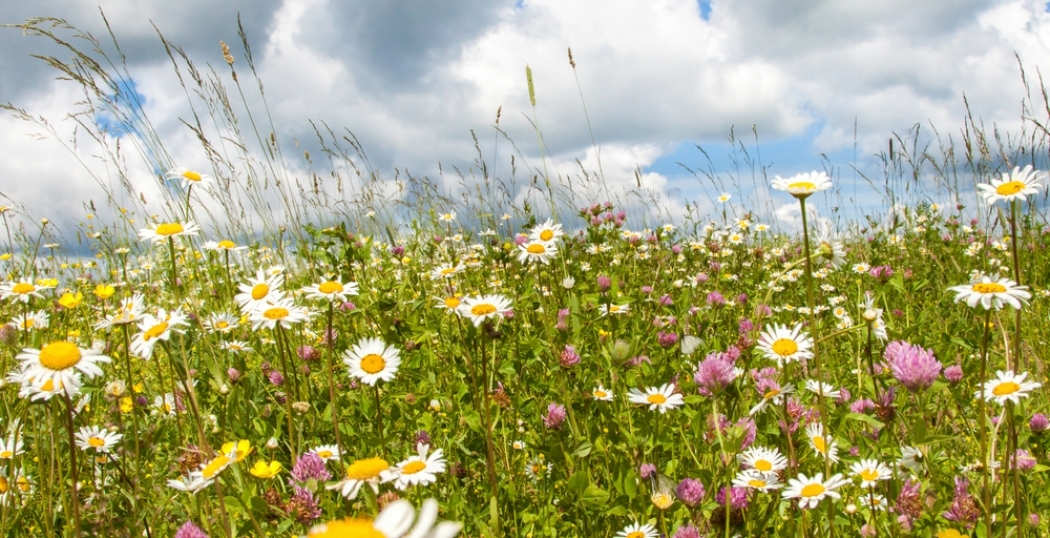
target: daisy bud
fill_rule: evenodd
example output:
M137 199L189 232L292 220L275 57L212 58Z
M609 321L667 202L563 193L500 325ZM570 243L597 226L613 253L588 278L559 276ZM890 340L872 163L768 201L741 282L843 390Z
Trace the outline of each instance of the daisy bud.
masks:
M848 503L845 508L845 512L850 515L856 514L857 510L857 506L852 503Z
M279 444L278 440L274 437L272 437L266 442L265 447L270 450L275 450L279 448Z

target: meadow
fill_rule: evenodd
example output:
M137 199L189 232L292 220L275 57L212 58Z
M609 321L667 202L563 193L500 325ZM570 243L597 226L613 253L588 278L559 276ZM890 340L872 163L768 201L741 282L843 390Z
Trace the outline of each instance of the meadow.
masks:
M1046 91L1026 103L1027 132L1001 137L969 118L961 139L923 147L918 136L895 136L883 158L884 178L865 178L884 193L884 214L808 222L807 205L833 216L845 203L841 174L818 171L781 178L752 165L750 177L718 178L716 188L762 182L781 203L798 203L803 222L798 231L779 227L769 212L723 193L712 214L663 215L644 190L607 193L601 171L565 179L511 158L508 176L491 173L500 144L521 156L495 123L493 148L477 142L478 161L454 192L428 177L383 178L352 134L316 125L321 156L282 148L264 110L252 109L230 48L220 49L228 73L201 69L163 38L197 119L189 122L210 158L204 163L172 163L146 117L127 91L127 70L96 40L51 18L26 22L27 33L66 45L72 59L44 58L86 94L85 110L70 116L113 166L98 182L103 203L87 202L74 242L16 204L0 207L7 239L0 260L0 370L0 534L8 536L380 536L586 536L628 538L746 536L1042 536L1048 528L1047 328L1050 267L1046 214L1048 175L1032 166L1047 161ZM156 173L166 198L148 205L131 186L127 152L139 155ZM4 108L50 133L47 121L9 104Z

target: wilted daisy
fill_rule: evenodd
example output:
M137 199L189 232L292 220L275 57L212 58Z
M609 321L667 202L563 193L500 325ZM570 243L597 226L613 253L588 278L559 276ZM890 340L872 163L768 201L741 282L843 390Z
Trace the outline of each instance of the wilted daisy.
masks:
M777 474L760 472L753 469L748 469L738 473L732 482L733 486L746 488L766 492L771 490L780 489L782 485Z
M353 296L358 295L358 284L354 282L343 283L336 279L326 281L302 288L307 298L341 303L347 301L349 296Z
M417 454L397 464L398 476L394 484L397 489L403 490L412 485L428 485L436 481L436 474L446 472L446 461L440 448L428 455L429 445L420 443L417 447Z
M813 357L812 349L812 340L802 332L802 324L796 324L790 329L783 325L771 324L760 336L757 348L762 351L766 358L776 361L779 367L788 362L807 360Z
M547 219L544 223L538 225L532 228L529 233L529 238L531 241L552 242L557 240L564 235L561 224L554 224L551 219Z
M181 327L188 326L187 317L180 308L170 312L160 308L155 316L150 314L143 314L138 326L140 332L135 335L131 344L131 351L141 358L150 358L157 342L169 340L172 332L182 333Z
M38 285L29 280L21 280L17 281L13 281L0 284L0 298L20 301L28 304L33 297L39 298L43 298L39 291L52 288L55 286Z
M138 235L142 241L148 240L155 244L173 238L196 235L200 231L200 227L194 221L190 220L184 223L176 221L172 222L156 223L147 228L139 230Z
M977 189L986 202L991 205L1000 200L1011 202L1018 199L1024 201L1027 195L1037 194L1042 188L1041 180L1044 173L1039 171L1034 171L1032 165L1027 165L1023 170L1019 167L1015 167L1011 173L1002 173L1001 179L993 180L991 184L981 183L977 185Z
M364 383L373 386L380 380L389 382L393 380L401 362L398 348L386 345L380 338L367 338L360 341L344 353L343 362L348 366L350 375Z
M248 284L241 284L237 287L240 292L233 297L235 301L245 313L249 312L260 306L276 302L284 297L284 293L280 289L284 282L283 273L269 274L260 269L257 273L255 278L250 278Z
M682 395L674 392L675 388L673 384L668 383L660 387L649 387L644 393L636 389L631 389L628 398L631 403L644 405L648 405L650 410L658 411L665 414L667 410L684 404L684 399Z
M607 390L600 384L596 388L591 391L591 395L593 399L603 401L613 401L613 394Z
M311 317L311 313L308 309L295 305L291 298L282 298L274 303L259 306L248 315L255 331L261 328L273 329L278 325L287 328L293 325L307 320Z
M737 456L738 461L745 466L761 473L776 473L787 468L787 459L775 448L770 448L753 446Z
M832 436L824 434L823 426L818 422L807 425L806 432L811 448L822 456L828 458L833 463L838 461L837 451L837 447Z
M1007 278L1001 278L994 280L986 275L982 275L969 284L952 287L948 290L956 292L955 302L965 301L970 308L975 308L979 303L985 310L1002 308L1004 303L1014 308L1018 309L1031 298L1031 294L1027 291L1028 286L1018 286L1014 281Z
M815 509L820 501L827 497L838 499L842 497L836 490L848 482L839 474L832 475L826 482L823 478L823 473L817 473L814 477L810 478L803 474L799 474L797 478L790 479L788 488L784 490L782 496L786 499L797 499L801 508Z
M653 525L649 524L641 524L636 522L629 525L615 535L618 538L658 538L659 534Z
M194 171L187 168L180 167L170 170L166 173L166 179L180 181L183 189L186 189L192 186L198 186L205 187L211 184L215 180L211 175Z
M880 480L887 480L893 477L889 468L883 463L874 459L864 459L851 465L851 470L855 476L860 478L862 487L875 487Z
M1016 375L1012 370L1004 371L996 372L996 377L984 383L982 390L976 392L976 397L1005 406L1008 401L1018 404L1021 398L1027 398L1029 392L1042 386L1040 382L1025 381L1029 372L1022 372Z
M558 249L556 244L552 242L536 241L532 241L518 246L518 259L521 264L536 263L549 264L552 259L557 255Z
M375 520L350 518L328 522L311 528L306 538L338 538L353 537L386 538L454 538L461 528L461 524L456 522L441 522L435 526L439 504L433 499L427 499L421 507L418 519L416 517L415 510L409 502L402 499L398 499L386 505ZM415 519L415 527L411 526Z
M793 196L800 199L805 198L816 192L825 190L831 187L831 180L823 171L819 172L801 173L786 179L777 175L771 185L774 189L790 193Z
M112 432L107 429L96 426L87 426L81 428L75 435L77 446L84 450L93 449L98 452L109 453L111 448L122 439L123 435L118 433Z
M61 341L45 344L41 349L25 348L16 358L23 361L24 376L38 386L49 381L63 389L68 397L73 398L77 393L81 384L80 374L92 378L104 374L98 363L111 363L110 358L93 349L83 349L70 342Z
M462 316L471 320L473 324L477 327L490 318L498 319L512 310L511 300L501 295L495 294L490 295L472 296L464 298L458 307L458 311Z
M351 500L355 499L362 485L367 484L377 493L379 484L397 479L397 473L395 468L391 467L387 461L378 457L357 460L346 468L345 478L338 482L326 485L326 490L338 490L343 497Z

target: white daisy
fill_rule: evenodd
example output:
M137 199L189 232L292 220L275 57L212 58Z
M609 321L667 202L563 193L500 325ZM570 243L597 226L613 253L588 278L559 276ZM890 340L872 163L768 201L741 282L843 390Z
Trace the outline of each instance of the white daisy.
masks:
M310 320L311 313L308 309L295 305L293 300L289 298L284 298L273 303L259 306L248 315L255 331L261 328L275 329L277 325L287 328L294 324Z
M228 253L247 249L247 246L240 246L230 240L221 240L219 241L206 241L202 247L205 250Z
M611 315L620 315L629 313L630 309L630 305L626 303L624 304L602 304L599 309L601 316Z
M786 179L776 175L772 185L773 189L784 191L789 193L796 198L805 198L816 192L826 190L832 186L830 179L823 171L819 172L801 173Z
M58 388L63 389L69 398L73 398L79 390L81 381L80 374L92 378L104 374L99 364L112 362L110 358L93 349L83 349L70 342L59 341L46 344L40 349L26 348L15 358L23 362L25 380L33 382L34 387L38 387L50 381Z
M831 435L825 435L822 424L818 422L807 425L806 433L812 449L822 456L828 458L834 463L839 459L837 455L838 450L835 441Z
M39 292L45 289L50 289L55 287L35 284L29 280L20 280L0 284L0 298L16 300L25 303L29 303L32 297L44 298Z
M787 468L787 459L775 448L770 448L753 446L737 456L738 461L743 465L760 473L776 473Z
M354 296L359 294L358 284L354 282L343 283L336 279L301 288L309 299L315 299L333 302L346 302L349 296Z
M93 449L98 452L109 453L111 448L124 436L118 433L112 432L107 429L95 426L87 426L81 428L75 435L77 446L84 450Z
M682 395L674 392L675 388L673 384L668 383L660 387L649 387L644 393L636 389L631 389L628 398L631 403L643 405L648 405L651 411L658 411L665 414L667 410L680 406L684 404L684 399Z
M1032 165L1027 165L1023 170L1019 167L1015 167L1011 173L1002 173L1001 179L993 180L991 184L980 183L976 186L981 195L990 206L999 200L1010 202L1018 199L1024 201L1027 195L1037 194L1043 186L1040 182L1045 172L1034 171Z
M615 535L615 538L658 538L659 534L653 525L649 524L641 524L636 522L629 525Z
M838 399L841 395L841 392L832 385L811 379L807 379L805 385L806 390L819 396L822 392L824 398Z
M783 325L773 324L764 330L759 339L757 348L762 351L765 357L777 362L778 366L783 366L786 362L807 360L813 357L812 348L812 340L802 332L802 324L796 324L790 329Z
M603 401L613 401L613 394L609 391L604 388L600 383L596 388L591 391L591 395L593 399Z
M397 465L398 475L394 485L398 489L403 490L412 485L428 485L436 481L436 474L446 472L446 461L440 448L436 450L428 456L429 446L421 443L417 447L418 454L410 457Z
M982 390L976 392L976 397L1005 406L1007 401L1019 404L1021 398L1027 398L1029 392L1042 386L1040 382L1026 381L1029 372L1022 372L1016 375L1012 370L1006 371L996 371L996 377L984 383Z
M851 470L855 476L860 477L862 487L867 487L871 488L875 487L880 480L887 480L893 477L891 471L884 463L874 459L864 459L851 465Z
M797 499L801 508L815 509L820 501L827 497L838 499L842 497L836 490L848 482L839 474L832 475L826 482L823 478L823 473L818 473L812 479L803 474L799 474L797 478L790 479L788 488L784 490L782 496L786 499Z
M1005 278L994 280L990 276L982 275L969 284L952 287L948 290L956 292L955 302L965 301L969 307L974 308L979 304L986 310L1002 308L1004 303L1014 308L1018 309L1031 298L1031 294L1027 291L1028 286L1019 286L1012 280Z
M151 357L155 345L161 340L168 341L173 332L182 333L181 327L188 326L187 316L182 313L181 308L168 312L162 308L157 311L156 315L144 314L139 322L138 328L140 332L135 335L131 344L131 351L140 357L147 359Z
M145 299L143 295L136 293L129 297L125 297L115 312L109 315L102 321L96 324L96 328L109 330L117 326L129 325L140 321L141 317L145 310Z
M765 492L781 488L782 484L779 481L778 475L774 473L765 473L752 469L748 469L738 473L733 481L733 486L759 490Z
M866 494L858 496L861 504L866 507L875 511L885 511L887 508L887 501L881 494Z
M781 405L784 395L793 394L795 390L793 384L787 384L779 388L773 388L765 392L762 396L762 400L749 411L750 416L763 411L769 405Z
M556 244L552 242L536 241L532 241L519 246L518 259L520 263L525 264L537 262L547 265L557 255L558 249Z
M5 460L10 459L23 453L24 449L23 441L19 438L9 437L5 439L0 439L0 460Z
M387 345L379 338L367 338L360 341L349 350L344 353L343 361L348 366L350 375L364 383L373 386L380 380L388 382L393 380L401 362L398 349Z
M238 340L231 340L222 343L220 348L236 353L245 352L249 352L253 351L253 348L249 346L247 342L242 341Z
M200 227L194 221L190 220L184 223L176 221L172 222L156 223L147 228L139 230L138 235L142 241L150 241L154 244L166 241L171 238L196 235L200 231Z
M341 456L341 452L338 446L334 445L322 445L310 450L323 461L337 460Z
M457 522L442 522L436 525L438 504L434 499L428 499L423 503L417 520L415 510L409 502L402 499L398 499L386 505L375 520L355 518L348 518L329 522L312 527L306 538L333 538L356 537L391 538L453 538L460 532L461 524Z
M213 333L227 333L232 331L239 325L239 319L234 315L227 313L213 313L204 321L203 325L206 331Z
M551 219L547 219L545 222L534 227L530 230L529 239L532 241L552 242L561 238L564 234L561 224L554 224Z
M473 324L477 327L490 318L498 320L505 314L512 310L512 305L510 300L502 295L494 294L488 295L470 296L463 299L457 308L460 315L471 320Z
M183 167L174 169L170 170L166 173L166 178L172 180L180 181L183 189L186 189L192 186L206 187L215 181L211 175L194 171Z
M347 467L344 480L324 486L328 490L338 490L343 497L354 501L362 485L368 484L377 494L379 484L397 479L397 469L390 466L387 461L379 457L375 457L357 460Z
M267 275L261 268L257 273L255 278L250 278L248 284L238 284L239 293L234 296L234 300L241 308L245 314L260 306L276 302L283 298L284 294L280 289L284 282L284 277L282 273Z

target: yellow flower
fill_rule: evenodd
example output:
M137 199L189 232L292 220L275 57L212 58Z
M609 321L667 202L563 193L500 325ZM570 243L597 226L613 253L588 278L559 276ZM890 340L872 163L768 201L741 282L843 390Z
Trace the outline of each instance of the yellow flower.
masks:
M69 309L75 308L80 305L83 299L83 294L78 291L75 295L69 292L65 292L59 299L58 302L62 307Z
M222 453L233 457L235 462L240 462L252 452L252 448L249 440L240 440L236 442L228 442L223 444L221 449Z
M258 460L250 470L249 472L254 476L264 479L274 478L282 469L281 463L277 461L272 461L267 463L263 460Z
M12 254L8 252L4 252L6 253L0 254L0 260L4 261L9 260L12 256Z
M115 292L115 288L113 286L106 284L98 284L94 290L94 294L101 299L105 300L112 296Z
M133 400L130 396L126 396L121 399L120 405L120 409L121 413L126 414L132 412L133 408Z
M939 532L938 531L937 538L965 538L958 530L952 529L947 529Z

